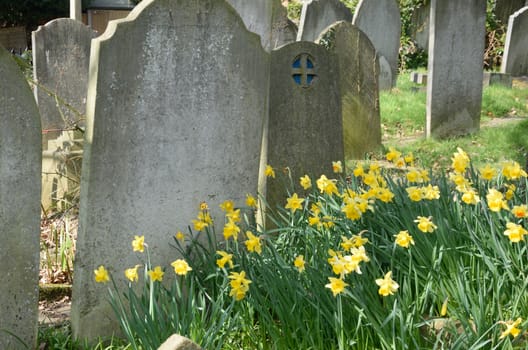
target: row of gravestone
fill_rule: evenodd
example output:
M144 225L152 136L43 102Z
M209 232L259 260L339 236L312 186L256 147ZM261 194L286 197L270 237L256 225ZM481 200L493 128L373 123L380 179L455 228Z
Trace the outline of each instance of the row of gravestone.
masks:
M242 204L247 192L254 194L258 188L278 203L281 189L258 178L267 162L277 168L290 167L294 179L307 172L315 175L331 172L329 165L332 160L358 158L381 144L377 79L380 69L376 50L365 34L352 24L342 21L326 29L320 40L325 47L304 40L267 52L264 39L248 31L239 15L225 1L143 0L126 19L113 22L102 36L92 41L86 105L85 141L80 211L72 311L72 323L76 336L94 338L113 331L112 312L105 298L105 289L93 283L93 269L101 263L108 267L122 286L124 282L121 271L138 263L130 248L130 238L137 233L147 236L155 265L166 265L175 258L167 243L176 230L183 230L195 215L199 202L206 201L214 205L228 198ZM38 265L40 130L38 113L29 89L8 56L2 51L0 67L2 90L2 125L0 143L0 198L18 199L0 202L0 221L5 235L0 253L4 262L2 275L7 276L2 292L0 328L17 334L28 343L34 343ZM450 109L439 125L428 124L446 132L471 131L478 127L482 81L482 47L478 39L484 30L485 0L474 0L448 4L432 1L435 12L435 58L430 70L429 96L437 96L439 101L428 101L439 111ZM15 348L15 337L0 337L0 348ZM61 69L68 67L47 54L45 65ZM77 33L75 22L60 21L66 32Z

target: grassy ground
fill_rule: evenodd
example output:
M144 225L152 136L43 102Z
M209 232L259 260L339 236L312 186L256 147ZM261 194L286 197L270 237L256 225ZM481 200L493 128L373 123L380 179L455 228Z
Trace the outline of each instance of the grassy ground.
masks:
M425 167L440 168L449 165L451 155L459 147L463 148L471 157L476 165L489 162L498 163L505 159L513 159L524 165L528 151L528 140L524 137L528 132L528 83L517 80L513 88L509 89L501 86L494 86L485 88L483 94L480 132L470 135L443 140L425 139L426 94L425 87L410 82L408 74L404 73L399 78L397 87L389 92L380 93L380 104L382 125L383 147L381 152L373 156L381 160L388 147L394 147L406 152L413 152L417 160Z

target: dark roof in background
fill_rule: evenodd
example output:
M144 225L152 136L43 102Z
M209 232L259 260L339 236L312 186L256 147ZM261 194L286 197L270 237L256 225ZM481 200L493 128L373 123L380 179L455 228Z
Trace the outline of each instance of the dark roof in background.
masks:
M86 2L83 7L85 9L105 9L124 10L128 10L133 9L138 1L128 0L91 0Z

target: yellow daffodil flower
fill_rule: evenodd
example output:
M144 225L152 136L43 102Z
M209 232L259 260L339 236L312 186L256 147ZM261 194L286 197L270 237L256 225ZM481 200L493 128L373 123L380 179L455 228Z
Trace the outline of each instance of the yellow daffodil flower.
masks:
M256 198L249 194L246 194L246 204L248 207L255 208L257 207L257 202Z
M291 197L287 198L287 203L285 207L286 209L290 209L293 214L296 210L302 209L302 204L304 201L304 199L303 198L299 198L297 194L295 192Z
M219 205L220 209L225 212L228 213L234 210L234 206L235 206L234 202L231 200L227 200L225 201Z
M402 230L396 235L394 235L395 239L395 243L399 246L405 248L409 248L410 245L414 245L415 243L412 237L407 230Z
M299 255L295 258L294 263L294 265L298 270L301 273L305 271L305 262L304 257L303 255Z
M138 269L140 265L136 265L135 267L127 269L124 271L125 276L129 281L134 282L138 280Z
M245 296L249 289L250 280L245 278L245 272L241 271L240 273L235 272L231 272L228 278L232 281L230 281L231 290L229 295L234 297L238 301L242 300Z
M481 176L484 180L490 181L491 180L496 176L497 172L498 171L489 164L486 164L485 166L479 169L479 172Z
M153 281L162 281L164 273L159 265L154 268L154 270L150 270L147 272L152 282Z
M270 177L275 178L275 173L273 168L269 165L267 165L265 169L265 175L266 177Z
M97 270L94 270L95 277L94 277L96 282L99 283L105 283L109 281L110 280L108 272L102 264L101 266L99 266Z
M224 268L224 267L226 263L228 264L230 268L233 268L233 263L232 259L233 255L228 253L224 251L216 251L217 254L221 256L221 258L216 260L217 266L220 268Z
M307 190L312 187L312 183L310 178L308 175L304 175L304 176L300 178L300 185L304 188L302 189Z
M425 233L431 233L438 227L432 222L431 217L428 217L418 216L416 220L413 221L417 223L417 228L421 231Z
M452 167L455 171L456 172L460 174L464 173L470 162L470 160L467 154L461 148L457 148L457 152L455 152L452 158Z
M510 335L514 338L518 336L520 333L520 329L516 327L518 327L522 321L522 318L518 318L514 321L507 321L502 323L505 324L507 328L501 334L499 338L500 339L504 338Z
M395 282L392 278L392 271L390 271L385 274L384 278L376 279L376 283L379 287L378 293L383 296L393 295L396 292L399 287L398 283Z
M462 201L467 204L474 205L480 202L480 197L477 193L475 189L471 188L467 188L463 193L462 197Z
M508 161L503 164L502 173L504 177L508 180L515 180L520 178L521 177L525 177L528 175L527 174L516 161Z
M334 182L326 177L325 175L321 175L321 176L316 182L317 186L321 193L325 193L329 195L334 194L339 195L338 190Z
M343 171L342 162L340 161L334 161L336 162L332 162L332 168L334 173L342 173Z
M223 231L224 239L227 240L231 237L236 240L238 239L238 233L240 232L240 228L236 225L236 223L231 220L229 220L225 225Z
M390 146L389 151L386 155L386 157L387 161L391 162L397 159L401 156L401 152L400 152L396 150L392 147L391 148Z
M176 239L183 242L185 239L185 235L180 231L178 231L175 235Z
M343 292L348 284L341 279L339 278L330 277L328 278L330 282L324 286L332 291L334 297Z
M171 263L171 266L173 266L175 273L178 275L184 276L185 275L190 271L192 271L192 269L185 260L181 259L177 259Z
M246 233L247 239L245 242L246 247L249 252L255 252L259 254L262 252L261 241L260 237L254 235L251 231L247 231Z
M488 194L486 196L488 206L491 211L498 212L502 209L508 210L509 209L507 204L502 193L497 190L492 188L488 190Z
M145 252L144 251L144 236L135 236L133 242L132 240L132 245L133 251Z
M524 239L524 235L528 234L528 231L526 230L520 225L510 222L506 223L507 230L504 231L504 235L508 236L509 240L513 243L517 243L523 240Z
M528 209L527 205L523 205L514 206L511 211L513 215L517 218L526 218L528 215Z

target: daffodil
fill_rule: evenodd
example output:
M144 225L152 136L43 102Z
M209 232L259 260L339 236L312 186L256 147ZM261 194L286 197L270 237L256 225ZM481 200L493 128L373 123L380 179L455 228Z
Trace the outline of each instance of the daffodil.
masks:
M175 273L178 275L184 276L185 275L190 271L192 271L192 269L185 260L181 259L177 259L171 263L171 266L173 266Z
M509 180L515 180L520 178L521 177L525 177L528 175L527 174L516 161L508 161L503 164L502 173L505 178Z
M228 213L234 210L234 205L235 207L234 201L230 200L227 200L225 201L219 205L220 209L225 212Z
M199 206L199 208L201 211L205 211L209 210L208 204L204 201L205 202L201 202Z
M316 182L317 186L321 193L325 193L329 195L334 194L338 194L338 190L334 182L326 177L325 175L321 175L321 176Z
M384 187L379 187L381 188L377 188L377 192L376 197L377 198L383 202L386 203L390 203L394 197L394 193L392 193L389 189Z
M328 278L330 282L331 283L326 284L325 287L330 289L335 297L339 294L343 292L348 284L341 279L339 278L330 277Z
M504 235L508 236L511 242L516 243L520 242L524 239L524 235L528 234L528 231L525 229L520 225L510 222L506 223L507 230L505 230Z
M383 296L393 295L397 290L399 287L398 283L395 282L392 278L392 271L388 271L383 278L377 279L376 278L376 283L379 287L378 293Z
M513 215L517 218L526 218L528 215L528 209L527 205L523 205L525 204L521 205L518 205L513 207L511 211Z
M362 164L358 163L356 167L355 167L353 171L353 175L356 177L360 177L364 175L364 169Z
M440 199L440 192L438 186L432 186L430 183L428 186L424 187L423 192L423 197L428 200Z
M291 197L287 198L287 203L285 207L286 209L290 209L293 214L296 210L302 209L302 204L304 200L303 198L299 198L297 194L295 192Z
M262 252L261 241L260 237L254 235L251 231L247 231L246 233L247 239L245 242L246 247L249 252L255 252L259 254Z
M462 197L462 201L467 204L474 205L480 202L480 197L477 193L475 189L471 188L467 188L463 193Z
M265 169L265 175L266 177L270 177L275 178L275 172L273 168L269 165L267 165Z
M216 263L219 268L224 268L226 263L228 264L230 268L233 268L233 262L232 260L233 254L228 254L227 252L223 251L216 251L217 254L221 256L221 258L216 260Z
M144 236L135 236L133 242L132 240L132 245L133 251L145 252L144 251Z
M194 229L197 231L203 231L208 225L207 223L201 220L192 220Z
M421 187L411 186L409 187L407 187L406 190L408 194L408 196L412 201L416 201L417 202L422 200L423 198L423 190Z
M304 188L302 189L307 190L312 187L312 183L310 178L308 175L304 175L304 176L300 178L300 185Z
M95 277L94 277L96 282L99 283L105 283L109 281L110 280L108 272L104 266L102 265L100 266L99 266L97 270L94 270Z
M399 246L405 248L409 248L410 245L414 245L415 243L412 237L407 230L402 230L396 235L395 236L395 243Z
M304 272L305 268L305 262L304 257L303 255L299 255L295 258L294 263L294 265L298 270L300 273Z
M235 209L237 210L231 210L231 211L226 213L226 219L227 217L229 221L230 220L236 223L240 222L241 221L240 214L240 209Z
M493 179L496 176L497 172L498 171L489 164L486 164L485 166L479 169L480 174L483 179L489 181Z
M408 165L413 166L414 164L414 156L412 152L409 153L404 156L404 160Z
M342 162L340 161L336 161L332 162L332 168L334 173L342 173L343 171Z
M125 270L125 276L129 281L134 282L138 280L138 269L140 265L136 265L135 267L131 268Z
M240 273L235 272L231 272L228 278L232 281L230 281L231 290L229 295L234 297L238 301L242 300L245 296L249 289L250 280L245 278L245 272L241 271Z
M400 157L402 153L396 150L392 147L391 148L390 146L389 151L386 155L386 157L387 161L391 162Z
M237 226L236 223L231 220L228 220L224 227L223 232L224 239L227 240L231 237L236 240L238 239L238 234L240 231L240 227Z
M176 239L183 242L185 239L185 235L180 231L178 231L175 235Z
M249 207L256 208L257 206L257 202L256 198L249 194L246 194L246 205Z
M450 298L446 297L441 307L440 313L440 317L441 315L442 317L446 315L447 313L447 308L449 299Z
M457 148L457 152L454 153L452 160L452 167L458 174L464 173L469 164L470 160L467 154L461 148Z
M432 222L431 217L428 217L418 216L416 220L413 221L417 223L417 228L421 231L425 233L431 233L438 227Z
M153 270L150 270L147 272L152 282L153 281L162 281L164 273L161 268L160 266L156 266Z
M506 187L507 190L504 196L506 200L511 200L514 196L516 188L517 187L513 184L506 185Z
M509 209L507 204L502 193L495 189L492 188L488 190L488 194L486 196L488 206L490 210L496 212L500 212L502 208L503 209L507 210Z
M507 328L501 334L499 338L500 339L504 338L510 335L514 338L518 336L519 335L521 330L518 327L522 321L522 318L518 318L514 321L509 320L511 321L501 322L506 325Z

